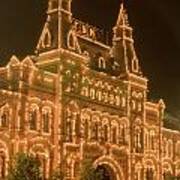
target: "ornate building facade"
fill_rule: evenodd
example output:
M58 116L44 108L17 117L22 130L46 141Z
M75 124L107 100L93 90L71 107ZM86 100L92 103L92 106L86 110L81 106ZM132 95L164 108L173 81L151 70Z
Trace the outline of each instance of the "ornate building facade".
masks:
M40 160L44 179L48 179L53 170L60 166L65 173L67 180L78 180L82 160L88 158L92 159L96 168L103 168L106 172L108 180L165 180L169 175L180 176L180 132L165 128L163 124L165 105L162 100L151 102L147 99L148 88L147 79L143 76L135 50L132 31L125 8L121 5L119 14L113 32L112 45L107 44L99 29L75 19L71 11L71 0L49 0L47 19L38 43L35 55L27 57L21 61L13 55L6 67L0 67L0 180L8 174L8 167L13 156L18 152L26 152L38 156Z

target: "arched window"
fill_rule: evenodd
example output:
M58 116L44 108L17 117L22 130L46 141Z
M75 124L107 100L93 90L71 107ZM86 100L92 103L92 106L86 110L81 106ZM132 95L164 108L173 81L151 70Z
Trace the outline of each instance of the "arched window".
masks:
M8 111L4 111L1 115L1 127L5 128L8 127L9 123L9 112Z
M51 110L48 108L44 108L43 110L42 117L43 131L43 132L48 133L50 132L50 125L51 117L52 113L51 115Z
M142 146L142 132L140 127L136 127L135 132L135 149L138 154L141 150Z
M80 130L79 128L80 124L79 111L79 107L76 102L73 101L72 100L66 108L65 115L65 127L66 141L70 142L74 141L74 137L75 139L78 135L79 137L79 130Z
M98 101L102 101L102 91L99 89L97 92L97 97Z
M164 157L168 156L167 155L167 139L165 138L163 138L162 151L163 158Z
M81 134L84 139L85 137L85 140L88 140L89 138L89 130L90 116L88 112L84 112L84 110L81 115Z
M142 178L142 167L140 163L137 163L135 167L135 180L141 180Z
M4 155L0 153L0 179L5 178L5 173L6 175L5 170L6 172L5 166L6 168L5 161L5 156Z
M98 138L98 130L99 132L98 122L92 122L92 127L91 138L92 140L96 140L97 142Z
M155 131L154 130L150 130L150 148L151 150L155 150Z
M46 160L45 156L40 153L39 155L37 152L36 157L37 159L40 163L40 170L42 175L42 179L45 180L47 177L46 178L47 174L46 176L47 172L46 174L47 171Z
M80 166L79 162L75 162L73 165L73 172L74 170L73 176L74 178L78 178L79 176L80 170Z
M75 49L75 40L74 33L71 31L70 30L68 37L68 47L71 49Z
M0 110L0 127L5 128L7 128L9 126L10 116L10 112L9 105L7 105L3 106Z
M95 99L95 89L91 88L90 91L90 97L91 99Z
M139 71L139 64L137 59L133 59L132 62L132 71L136 73Z
M117 127L113 127L112 130L112 143L115 144L117 143Z
M121 96L117 95L115 97L115 102L116 106L120 106L121 100L120 102L120 97Z
M149 166L146 170L146 180L154 180L154 170L150 167Z
M107 90L104 90L103 95L103 101L106 103L108 103L109 98L108 97L109 95Z
M72 128L72 114L70 113L72 113L68 108L66 116L66 141L68 142L72 142L72 137L73 135L72 132L73 134L72 130L73 126Z
M118 131L119 125L117 121L115 120L112 121L111 130L111 140L113 144L117 144L118 142Z
M147 129L145 132L145 146L148 151L149 148L149 137Z
M176 144L176 155L180 157L180 142L179 140Z
M103 129L104 131L104 141L107 142L108 140L108 125L104 125Z
M121 101L122 103L122 107L126 107L126 98L124 97L123 96Z
M168 145L167 150L168 148L168 154L167 154L169 158L170 156L170 159L173 155L173 145L172 140L168 140Z
M29 126L30 130L37 130L37 126L38 114L38 109L35 105L34 107L32 107L29 113Z
M163 180L168 180L172 179L172 175L170 171L165 171L163 174Z
M82 87L81 94L83 96L84 96L88 97L89 95L89 88L87 87Z
M96 34L93 28L90 28L89 31L89 35L91 38L95 40L96 38Z
M162 165L163 171L163 175L162 173L163 177L163 180L168 180L172 179L173 169L171 164L167 162L164 162Z
M88 119L85 119L84 128L84 138L87 139L88 139L89 131L89 126Z
M136 101L134 100L132 100L132 110L136 110Z
M101 56L98 60L98 67L101 69L105 69L106 67L106 62L104 58L102 57Z
M125 124L121 124L120 127L120 142L124 144L126 141L126 125Z
M51 45L51 37L50 32L46 32L44 39L44 43L45 47L50 47Z

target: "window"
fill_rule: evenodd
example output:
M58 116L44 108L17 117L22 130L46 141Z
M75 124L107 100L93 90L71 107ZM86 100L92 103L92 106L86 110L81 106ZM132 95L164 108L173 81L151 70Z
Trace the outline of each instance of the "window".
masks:
M154 130L151 130L150 133L150 148L151 150L155 150L155 134Z
M9 121L9 112L8 111L4 111L1 116L0 118L1 122L1 127L5 128L8 127Z
M70 118L67 119L66 128L66 141L68 142L72 142L72 123Z
M104 138L103 136L105 142L109 141L108 140L108 125L104 125L103 129L104 131L103 130L104 134Z
M89 91L88 87L83 87L81 91L81 95L84 96L88 97L89 95Z
M65 122L64 120L66 140L68 142L73 142L78 135L78 138L80 134L79 123L80 121L79 116L79 107L76 102L72 101L71 101L67 107L64 109L67 110L63 113L65 113Z
M126 141L126 126L124 124L120 126L120 135L121 143L125 143Z
M153 179L154 175L154 172L152 168L147 168L146 173L146 180L153 180L154 178Z
M173 144L171 140L169 140L168 143L168 148L167 146L168 150L168 154L167 154L169 158L170 156L170 159L173 155Z
M117 142L117 127L114 126L112 129L112 143L116 144Z
M3 178L5 178L5 165L6 167L5 163L5 159L4 155L0 155L0 179Z
M89 30L89 35L92 39L96 39L96 35L95 31L91 28Z
M10 109L8 104L7 104L1 108L0 111L0 126L3 128L7 128L9 126L10 116Z
M105 69L106 67L106 63L103 57L100 57L98 60L98 67L101 69Z
M45 37L44 38L44 43L45 47L50 47L51 43L51 38L49 33L46 33Z
M116 106L120 106L120 97L121 96L117 95L115 97L115 102Z
M138 72L139 68L138 60L137 59L133 59L132 62L132 71L136 73Z
M73 35L71 34L69 37L69 47L73 49L75 46Z
M140 163L137 163L135 169L135 180L141 180L142 178L141 179L142 173L142 167Z
M92 127L92 132L91 136L92 140L98 140L98 123L97 122L93 122Z
M51 5L51 9L55 9L59 7L58 6L57 1L50 2L53 3Z
M164 180L168 180L172 179L172 175L171 172L167 171L163 173L163 176Z
M95 99L95 91L92 87L90 90L90 97L91 99Z
M49 133L49 130L50 126L49 128L50 118L50 114L47 110L46 112L44 112L42 116L43 122L43 132L48 133Z
M88 139L89 129L88 119L85 119L84 126L84 138L87 140Z
M51 46L51 34L49 29L48 28L47 26L44 31L44 33L42 43L43 48L47 48Z
M78 178L79 176L80 169L80 165L79 162L75 162L73 165L74 169L73 167L74 172L73 175L74 178Z
M141 151L142 145L142 132L140 128L141 127L137 127L135 131L135 148L137 153L139 153Z
M30 130L37 130L37 118L38 112L37 114L37 109L32 109L29 114L29 122Z
M122 97L122 107L126 107L126 98L124 97Z
M102 101L102 94L101 90L98 90L97 93L97 97L98 101Z
M89 112L88 112L85 110L83 110L81 114L81 136L87 140L89 139L89 128L90 116Z
M40 170L42 175L42 179L46 180L44 179L46 179L46 160L45 156L40 154L36 154L36 157L37 159L40 163Z

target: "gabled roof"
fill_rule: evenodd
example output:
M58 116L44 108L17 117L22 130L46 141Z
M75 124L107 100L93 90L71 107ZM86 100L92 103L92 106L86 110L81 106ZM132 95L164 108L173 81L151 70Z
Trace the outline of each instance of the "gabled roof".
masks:
M7 67L11 66L15 66L20 64L20 60L16 57L18 56L13 55L10 59L9 64L8 62Z

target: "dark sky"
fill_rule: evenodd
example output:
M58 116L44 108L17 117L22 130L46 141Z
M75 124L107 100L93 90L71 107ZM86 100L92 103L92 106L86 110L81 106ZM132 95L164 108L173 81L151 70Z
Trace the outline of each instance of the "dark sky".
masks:
M149 78L149 97L152 99L163 98L167 105L169 111L174 114L180 116L180 0L124 0L129 14L130 23L134 29L134 37L137 43L135 43L138 56L145 76ZM0 2L0 64L2 65L8 62L11 55L14 54L21 58L28 54L32 54L46 18L45 12L47 7L47 0L6 0ZM75 17L94 25L98 26L110 31L115 24L121 0L73 0L73 12Z

